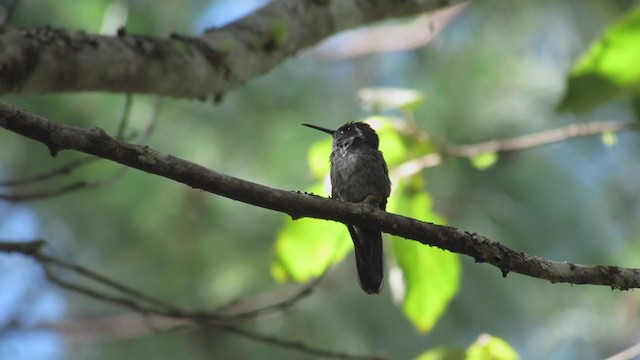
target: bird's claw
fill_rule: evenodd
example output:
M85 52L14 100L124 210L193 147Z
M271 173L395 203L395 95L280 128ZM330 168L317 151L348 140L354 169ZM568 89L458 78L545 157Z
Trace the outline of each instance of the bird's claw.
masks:
M361 202L367 210L374 210L379 208L379 205L382 200L379 196L373 195L369 195Z

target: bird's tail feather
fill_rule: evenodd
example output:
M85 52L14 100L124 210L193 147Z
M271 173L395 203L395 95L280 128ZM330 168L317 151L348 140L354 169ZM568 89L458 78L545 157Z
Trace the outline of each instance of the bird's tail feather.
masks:
M383 274L382 233L378 230L374 230L358 227L348 226L350 234L354 243L355 255L359 281L361 287L367 294L376 294L380 292L382 287Z

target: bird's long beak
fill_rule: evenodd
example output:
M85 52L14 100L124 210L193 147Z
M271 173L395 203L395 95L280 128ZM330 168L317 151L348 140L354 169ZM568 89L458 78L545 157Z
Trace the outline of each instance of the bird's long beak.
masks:
M301 125L305 126L324 132L332 135L336 132L333 130L328 129L313 125L309 124L303 124Z

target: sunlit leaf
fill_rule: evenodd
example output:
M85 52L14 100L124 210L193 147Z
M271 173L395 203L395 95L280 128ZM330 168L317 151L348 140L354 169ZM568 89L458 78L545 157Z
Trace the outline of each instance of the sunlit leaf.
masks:
M332 138L329 134L325 134L326 138L313 143L309 149L307 157L308 162L312 176L317 179L322 179L326 177L329 172L330 166L330 158Z
M461 268L458 255L433 247L429 247L416 242L393 236L392 242L393 252L403 275L404 286L390 285L393 292L403 291L402 297L402 306L405 314L419 331L428 332L435 324L459 289ZM445 221L431 210L431 200L428 194L422 190L419 177L414 176L413 183L403 181L390 200L389 207L390 211L418 219L441 224Z
M517 352L505 341L503 339L486 334L482 334L475 343L470 346L467 350L465 360L515 360L519 359Z
M424 96L421 92L414 90L400 88L382 87L372 87L368 88L363 88L358 91L358 98L363 109L374 112L379 112L391 110L397 110L412 111L424 103Z
M640 94L640 45L640 5L634 8L607 28L602 37L596 40L582 57L576 63L571 71L566 92L558 110L581 111L588 110L604 102L612 99L622 94Z
M454 348L450 348L441 347L432 349L422 353L413 360L465 360L465 351L460 349Z
M485 152L470 158L471 163L476 169L481 170L485 170L492 166L497 162L498 158L498 154L495 152Z
M383 155L389 167L406 161L407 153L407 148L402 138L393 126L391 118L384 116L371 116L363 121L367 123L376 131L380 139L380 144L379 148Z
M602 133L601 137L603 144L607 147L611 147L618 143L618 139L617 134L611 131L607 131Z
M432 349L421 354L414 359L416 360L516 360L520 358L512 347L503 339L486 334L482 334L475 342L464 351L454 348L447 348L443 347Z
M294 281L303 282L320 275L332 264L342 260L351 248L351 241L344 225L334 222L316 219L306 219L292 220L288 217L277 236L275 245L276 261L271 265L272 276L278 281ZM310 191L317 194L322 192L322 186L317 185Z

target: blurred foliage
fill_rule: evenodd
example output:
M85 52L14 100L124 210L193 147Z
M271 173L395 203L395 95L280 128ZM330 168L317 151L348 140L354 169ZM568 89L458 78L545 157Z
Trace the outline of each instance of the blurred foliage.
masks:
M484 334L479 337L477 341L468 348L466 352L465 360L518 360L518 355L512 347L505 341L503 339L485 334Z
M581 111L589 110L600 104L625 94L633 94L640 97L640 4L609 26L601 37L594 41L585 54L577 61L572 70L569 78L567 90L559 106L560 110Z
M430 350L419 355L415 360L518 360L519 357L516 351L506 342L500 338L486 334L482 334L476 341L464 351L453 348L438 348Z
M424 103L425 99L423 94L418 91L408 89L396 88L382 88L376 87L374 88L365 88L358 90L357 95L360 102L360 106L369 111L376 113L393 110L413 111Z
M495 152L485 152L470 158L471 163L476 169L481 170L485 170L489 168L495 164L498 160L498 154Z
M395 106L374 115L358 107L358 91L363 88L401 88L419 92L429 101L411 110L416 127L434 138L459 145L532 133L573 123L610 119L629 121L635 117L630 102L622 99L607 102L578 118L573 114L554 111L562 96L571 64L602 32L629 12L630 1L570 0L472 2L436 39L422 48L334 61L308 51L226 95L221 105L168 98L148 146L228 174L275 187L294 190L308 189L326 196L318 187L328 168L328 139L299 125L312 123L332 128L356 119L395 118L379 127L384 154L391 167L433 150L433 144L393 126L407 111ZM288 285L273 282L274 238L283 233L282 215L207 194L155 176L130 170L116 184L23 205L39 216L37 234L48 241L53 254L84 265L138 289L185 307L211 309L239 298L288 290ZM505 280L499 270L464 257L450 261L434 279L460 276L459 293L448 302L439 294L445 313L430 315L438 321L427 335L418 332L389 295L367 296L356 285L352 255L335 264L312 295L287 312L246 322L262 333L306 342L315 346L356 353L389 353L395 358L412 358L428 349L447 347L463 349L483 332L503 338L525 359L602 359L640 340L636 314L640 301L637 292L611 292L609 288L552 284L511 273ZM450 159L419 174L418 180L408 179L405 191L415 191L415 196L403 198L408 207L421 202L417 215L428 220L435 212L453 226L478 233L516 249L555 260L638 267L640 226L639 145L636 133L617 134L616 146L605 148L600 138L577 140L505 155L482 172L466 160ZM116 3L127 5L127 32L163 37L171 32L192 33L210 22L210 9L241 1L157 0L124 1L96 0L69 3L52 0L21 0L8 26L21 28L46 25L96 32L112 30L105 25ZM302 358L306 356L216 332L196 331L130 335L107 329L90 342L72 335L58 358L83 359L146 358ZM5 95L2 100L54 120L83 127L99 126L114 134L123 108L124 94L97 94ZM0 174L3 179L38 173L79 156L65 151L52 159L45 147L0 129ZM81 318L100 324L102 318L131 314L125 310L65 292L69 320ZM309 226L333 226L343 239L321 238L337 251L310 265L306 277L313 277L331 261L350 253L350 241L342 225L316 220L299 220L301 233ZM129 133L142 130L149 119L154 97L134 96ZM118 168L112 162L97 162L59 181L100 180ZM399 260L393 239L386 242L389 258ZM14 205L0 208L0 221L7 221ZM452 293L457 285L432 283ZM420 256L440 262L438 255ZM292 231L291 236L315 240ZM349 49L348 40L335 46ZM33 313L24 305L20 313Z

